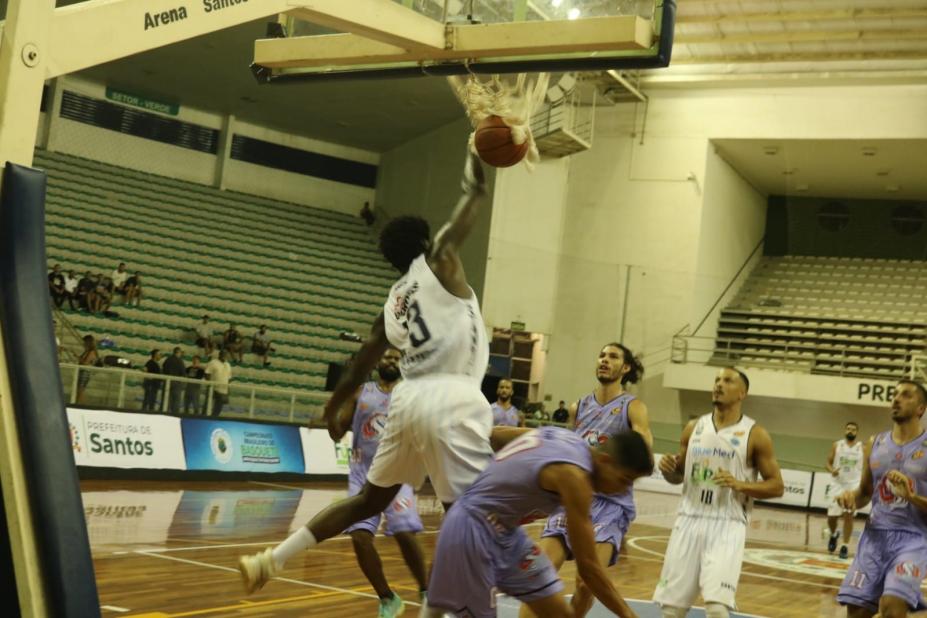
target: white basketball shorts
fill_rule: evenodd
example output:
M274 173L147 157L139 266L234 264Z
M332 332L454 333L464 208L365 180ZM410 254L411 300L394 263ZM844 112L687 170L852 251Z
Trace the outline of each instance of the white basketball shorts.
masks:
M492 458L490 435L492 428L492 414L490 405L473 379L455 375L437 375L403 381L393 390L386 424L367 478L370 483L382 487L408 483L418 490L428 475L440 501L446 504L455 501L472 483Z
M828 502L827 516L832 517L838 517L843 515L845 510L836 503L836 498L846 491L851 491L857 489L859 482L851 482L841 483L838 479L832 478L828 481L827 493L826 495Z
M736 610L735 597L742 564L745 544L746 526L743 522L729 519L713 519L680 515L675 522L666 552L662 572L653 597L654 602L662 606L690 608L700 591L705 602L721 604Z

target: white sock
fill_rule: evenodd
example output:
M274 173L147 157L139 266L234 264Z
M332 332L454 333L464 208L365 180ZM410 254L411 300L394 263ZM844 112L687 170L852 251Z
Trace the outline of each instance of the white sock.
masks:
M272 550L272 555L276 569L281 569L287 560L288 560L298 553L309 549L318 544L314 536L308 528L303 526L284 541Z
M419 618L444 618L445 614L444 610L429 607L426 599L422 604L421 609L419 614Z
M706 603L705 609L707 618L729 618L729 611L727 607L718 603Z
M661 610L662 618L685 618L688 612L688 608L682 608L669 606L663 605L665 606L661 606Z

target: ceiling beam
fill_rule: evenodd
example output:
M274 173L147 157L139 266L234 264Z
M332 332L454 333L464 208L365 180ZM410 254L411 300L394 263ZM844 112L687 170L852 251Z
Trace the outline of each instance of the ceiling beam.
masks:
M760 12L756 13L696 14L689 15L681 14L677 16L677 24L722 23L790 22L795 21L813 22L818 21L839 21L848 20L861 21L875 19L927 19L927 9L887 8L889 9L870 9L814 11Z
M869 60L927 60L927 50L903 50L901 51L863 51L847 53L837 53L830 51L823 51L818 53L798 52L791 52L776 54L723 54L715 56L695 55L686 57L674 53L673 65L686 65L730 63L809 62L835 62Z
M273 39L260 39L255 42L254 62L269 68L286 68L373 64L401 61L413 62L427 60L458 60L505 56L549 55L561 53L649 49L653 43L653 34L649 21L636 16L613 16L571 21L538 21L451 26L448 30L449 49L411 50L407 52L397 45L368 40L353 34L322 35Z
M329 28L362 36L373 40L411 50L430 50L443 49L445 45L445 30L442 24L391 0L366 0L362 3L355 0L298 0L297 5L289 13L296 18Z
M849 30L787 31L783 32L761 33L753 32L733 33L687 34L677 33L675 37L675 44L702 44L709 43L722 45L728 44L767 43L824 42L843 41L882 41L927 40L927 29L917 30L864 30L855 29Z

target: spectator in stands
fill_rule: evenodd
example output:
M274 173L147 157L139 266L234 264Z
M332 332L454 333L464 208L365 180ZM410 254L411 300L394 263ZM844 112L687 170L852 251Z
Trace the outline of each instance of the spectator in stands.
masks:
M83 337L83 341L84 349L78 361L79 365L84 366L98 366L100 362L98 353L96 349L96 344L93 335L88 334ZM85 393L91 377L91 372L87 370L81 369L78 375L78 382L76 399L76 403L80 404L83 403Z
M194 330L196 334L196 345L204 350L205 355L210 357L213 350L213 331L211 326L209 326L209 315L203 315L201 323L195 326Z
M196 414L199 408L199 404L201 388L201 384L190 382L186 384L184 400L184 413L189 414ZM205 376L205 369L200 363L200 356L195 354L192 358L191 365L186 368L186 377L190 379L202 381Z
M97 273L95 280L95 287L93 293L93 299L94 303L91 312L94 313L103 313L108 312L112 304L113 290L113 283L111 279L104 277L102 273Z
M370 207L369 202L365 202L363 207L360 212L360 216L365 222L369 226L374 225L376 218L375 214Z
M175 347L171 356L164 360L162 367L163 374L167 376L180 377L186 377L186 369L183 359L183 353L181 347ZM182 395L185 385L183 382L172 381L169 386L168 409L169 413L174 414L179 414L180 410Z
M79 281L74 270L70 270L64 279L64 285L65 297L69 304L71 311L76 309L75 304L78 300L77 293L77 288Z
M52 300L57 308L61 308L66 297L65 288L65 280L64 276L61 272L61 265L55 264L52 271L48 275L49 290Z
M231 324L229 329L223 334L223 344L224 350L228 352L230 356L234 357L237 356L238 362L240 365L243 361L243 337L237 329L236 325Z
M552 419L555 423L566 424L569 419L569 412L565 405L565 401L561 400L559 403L559 407L553 412Z
M259 331L254 334L252 341L252 352L262 358L263 366L267 367L271 364L268 360L268 356L271 350L271 342L265 325L261 325Z
M214 383L213 387L212 406L213 404L212 416L218 416L221 412L223 407L229 400L229 383L231 379L232 370L231 366L226 359L226 351L220 350L217 358L210 360L205 369L208 379ZM203 413L207 411L205 402Z
M158 393L162 384L161 380L152 378L143 380L144 397L142 411L156 411L158 407L157 403ZM161 355L159 350L155 349L151 351L149 360L145 363L145 373L161 375L161 367L159 362Z
M127 272L125 263L119 263L116 269L112 272L111 279L113 283L113 293L121 295L125 298L126 292L126 282L130 274Z
M134 303L136 307L140 307L140 302L142 295L141 274L138 270L134 274L127 278L125 285L125 305L130 306Z
M79 307L87 311L90 311L89 296L94 287L93 276L88 270L83 277L79 280L76 291L76 296Z

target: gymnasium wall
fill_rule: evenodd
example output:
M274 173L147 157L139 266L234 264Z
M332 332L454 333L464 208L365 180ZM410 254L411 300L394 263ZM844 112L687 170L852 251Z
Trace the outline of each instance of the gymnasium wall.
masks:
M927 137L927 86L888 86L876 88L828 87L689 90L652 90L645 131L641 137L642 112L631 104L598 109L592 150L571 157L559 264L556 271L508 284L523 286L521 298L512 298L509 312L530 314L525 304L547 285L543 278L555 275L557 297L549 340L548 366L541 392L557 399L574 399L595 386L592 370L599 345L620 335L633 350L644 355L649 377L636 390L648 404L658 438L674 440L688 415L676 391L662 387L661 372L668 359L672 335L685 327L693 328L758 241L764 227L766 196L760 195L712 151L711 140L724 138L829 139L922 139ZM791 437L833 441L833 424L840 414L818 425L811 414L787 406L773 410L758 407L757 416L775 415L775 431L784 437L785 459L802 460L802 442L790 443ZM518 209L516 204L496 199L496 210Z
M447 221L461 194L460 186L470 126L465 117L409 141L381 155L378 171L376 205L390 216L405 215L417 215L427 219L434 233ZM471 234L463 248L461 256L471 285L479 297L483 298L483 292L493 206L491 202L481 214ZM487 168L487 181L492 195L495 178L492 168Z
M151 173L252 194L353 214L358 213L365 201L375 201L375 187L356 183L331 180L323 175L311 175L260 165L229 157L228 142L223 140L223 123L229 122L232 136L256 139L274 145L297 149L311 156L321 155L337 163L368 165L373 170L372 179L379 161L378 153L287 134L221 114L181 105L176 116L167 117L219 132L216 153L195 150L102 128L60 116L61 101L64 91L102 101L106 100L106 85L69 75L52 83L49 99L49 113L38 134L37 144L51 150Z

